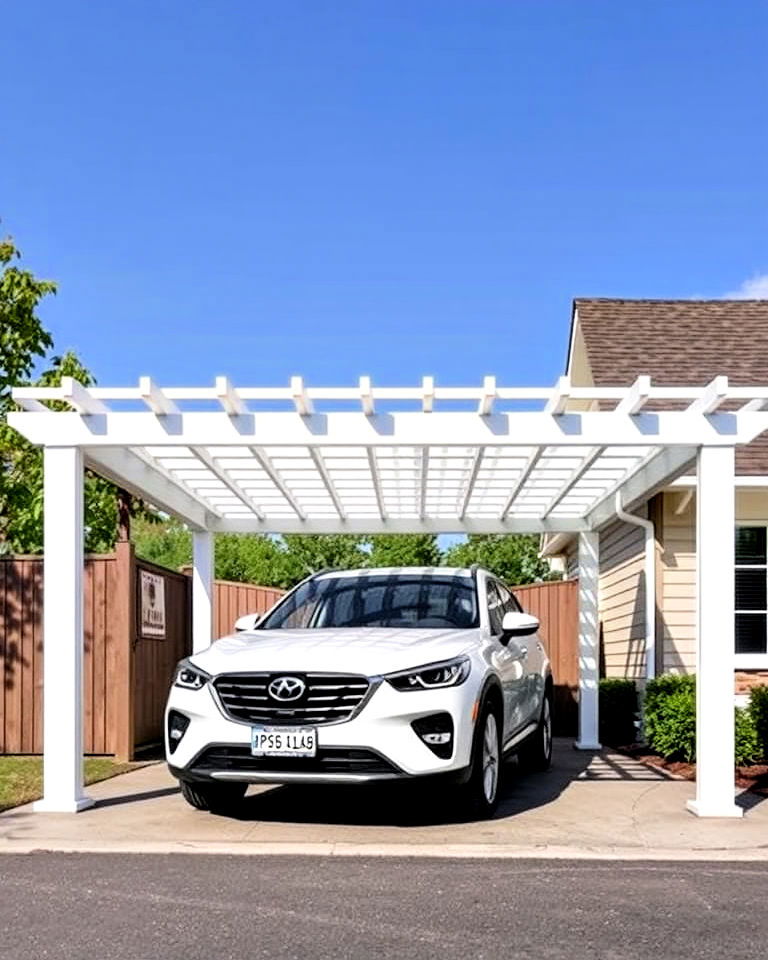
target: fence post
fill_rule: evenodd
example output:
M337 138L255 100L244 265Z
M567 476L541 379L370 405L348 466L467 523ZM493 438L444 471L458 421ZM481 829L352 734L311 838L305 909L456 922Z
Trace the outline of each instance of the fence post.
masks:
M113 684L115 700L115 712L114 751L117 759L130 760L134 759L135 736L134 702L135 694L135 660L134 643L136 632L136 569L133 544L128 541L118 541L115 546L116 564L115 633L115 650Z

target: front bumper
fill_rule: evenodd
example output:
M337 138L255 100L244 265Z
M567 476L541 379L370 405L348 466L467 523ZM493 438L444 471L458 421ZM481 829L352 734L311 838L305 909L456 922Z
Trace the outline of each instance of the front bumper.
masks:
M262 783L359 783L465 772L470 762L476 689L470 680L456 687L432 691L398 692L385 682L378 685L358 714L345 722L317 725L318 753L315 758L275 758L253 757L250 752L251 724L232 720L225 715L209 685L197 691L172 687L166 713L166 755L171 773L184 781L208 780ZM450 758L442 759L422 741L411 725L413 721L437 713L449 713L453 722L453 748ZM172 754L168 741L167 713L171 709L189 718L187 729Z

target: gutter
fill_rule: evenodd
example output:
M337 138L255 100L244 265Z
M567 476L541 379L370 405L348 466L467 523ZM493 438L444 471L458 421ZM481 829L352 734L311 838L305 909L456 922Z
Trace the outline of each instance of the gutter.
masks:
M655 678L656 644L656 560L655 531L653 522L625 512L621 503L621 493L617 492L615 498L615 508L616 516L621 520L632 525L641 527L645 532L645 558L644 563L646 636L645 640L646 662L646 680Z

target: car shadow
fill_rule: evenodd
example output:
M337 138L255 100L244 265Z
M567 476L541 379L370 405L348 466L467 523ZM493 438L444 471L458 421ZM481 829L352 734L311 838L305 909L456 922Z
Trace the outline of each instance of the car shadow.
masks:
M442 781L407 780L351 786L280 786L248 796L227 816L242 821L368 826L422 827L454 824L471 821L451 786ZM569 741L557 745L552 767L544 773L523 773L514 757L504 765L501 801L493 819L503 819L552 802L576 779L583 778L596 754L592 752L575 750Z

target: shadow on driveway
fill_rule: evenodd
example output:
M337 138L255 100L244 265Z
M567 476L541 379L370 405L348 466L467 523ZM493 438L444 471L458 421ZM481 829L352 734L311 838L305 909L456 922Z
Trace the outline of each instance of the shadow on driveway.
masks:
M229 815L233 819L245 821L409 827L414 826L439 826L469 821L456 799L452 785L435 781L398 781L356 786L280 786L248 797ZM552 769L540 774L523 773L514 759L505 764L501 801L493 819L501 819L553 802L575 779L592 779L588 775L591 762L600 754L574 750L570 741L557 744ZM630 779L630 776L618 776L611 779Z

